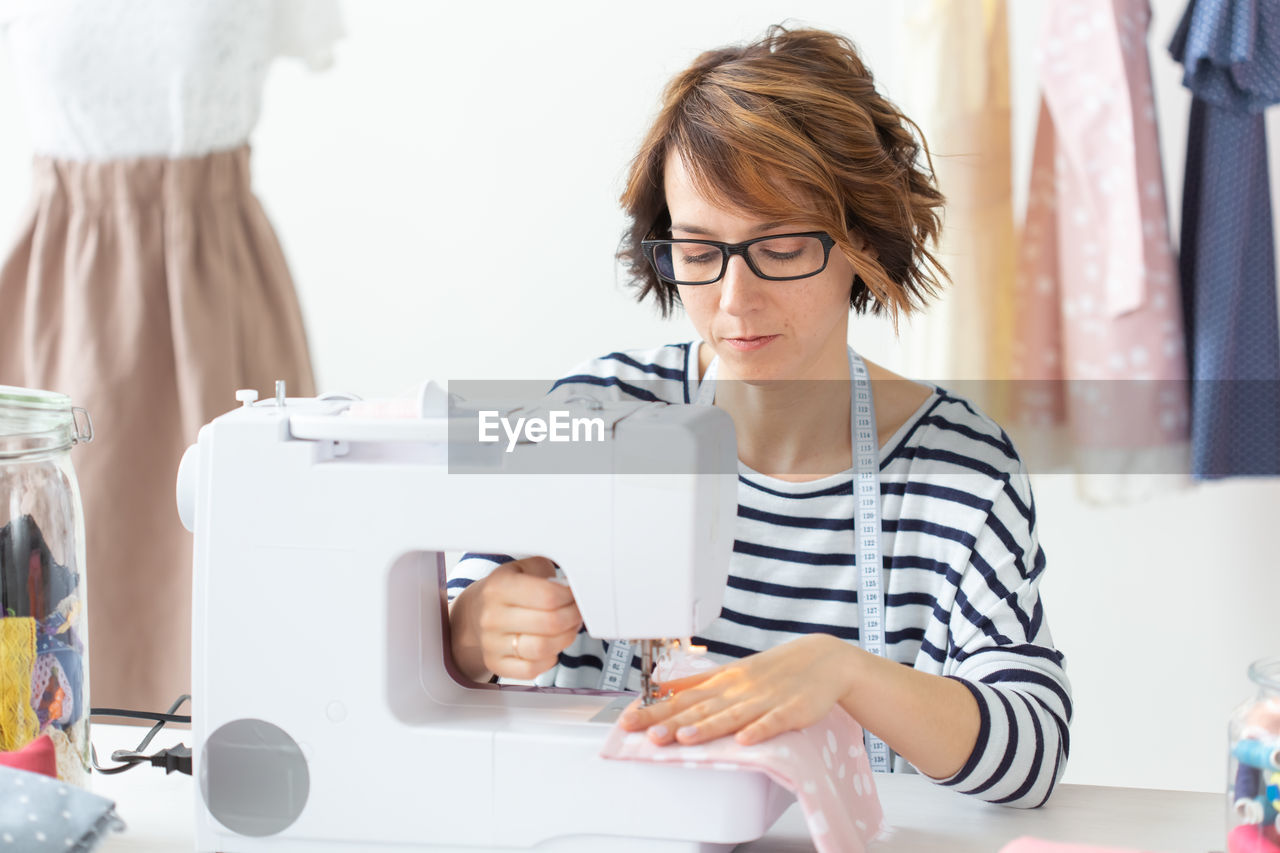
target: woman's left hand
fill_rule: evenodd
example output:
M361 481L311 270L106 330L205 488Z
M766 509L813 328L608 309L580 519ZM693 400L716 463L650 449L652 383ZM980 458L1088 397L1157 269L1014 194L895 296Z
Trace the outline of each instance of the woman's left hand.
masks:
M646 730L655 744L698 744L736 733L735 740L744 745L758 743L787 731L803 728L823 718L851 688L858 648L827 634L811 634L709 671L661 684L668 697L645 708L635 703L620 716L621 728L632 731Z

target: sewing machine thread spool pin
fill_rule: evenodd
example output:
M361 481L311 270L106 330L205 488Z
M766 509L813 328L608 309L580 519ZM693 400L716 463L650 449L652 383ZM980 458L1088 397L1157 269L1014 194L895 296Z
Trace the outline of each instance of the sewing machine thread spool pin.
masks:
M284 380L276 380L275 385L275 400L277 408L283 408L286 403L286 384Z

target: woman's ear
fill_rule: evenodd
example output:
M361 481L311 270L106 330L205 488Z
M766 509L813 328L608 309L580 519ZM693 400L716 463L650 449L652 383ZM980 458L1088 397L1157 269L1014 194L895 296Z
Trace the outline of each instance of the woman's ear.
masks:
M856 231L850 229L848 236L853 246L859 251L869 256L870 258L878 260L878 253L873 245L860 234Z

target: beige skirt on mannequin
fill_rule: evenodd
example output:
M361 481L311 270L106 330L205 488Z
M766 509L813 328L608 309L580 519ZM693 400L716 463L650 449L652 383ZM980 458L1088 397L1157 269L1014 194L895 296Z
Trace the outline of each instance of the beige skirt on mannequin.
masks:
M300 308L280 245L250 186L249 149L245 147L184 159L144 158L104 162L70 162L36 158L32 205L0 274L0 383L62 391L92 415L95 441L72 452L84 504L91 702L93 706L162 711L190 686L191 539L178 520L174 494L178 463L204 423L235 406L234 391L254 387L264 396L274 394L274 380L285 379L291 396L315 394Z

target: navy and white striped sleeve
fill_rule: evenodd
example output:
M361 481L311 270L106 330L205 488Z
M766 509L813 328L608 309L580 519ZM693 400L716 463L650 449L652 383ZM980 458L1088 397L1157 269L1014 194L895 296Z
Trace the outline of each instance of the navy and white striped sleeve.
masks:
M498 566L513 560L508 555L475 553L467 552L448 573L446 588L448 602L452 603L462 591L475 582L485 577Z
M1046 563L1036 535L1034 502L1025 468L1019 463L1014 471L999 479L983 529L978 532L968 565L963 569L949 626L951 637L944 674L964 683L977 701L982 719L974 751L959 772L939 783L987 801L1019 807L1037 807L1046 801L1063 772L1069 751L1069 725L1072 715L1071 693L1062 654L1055 649L1041 604L1039 586Z
M681 344L645 351L615 352L583 362L555 382L550 393L550 397L560 399L572 395L583 395L602 400L632 400L644 402L689 402L685 382L689 345Z

